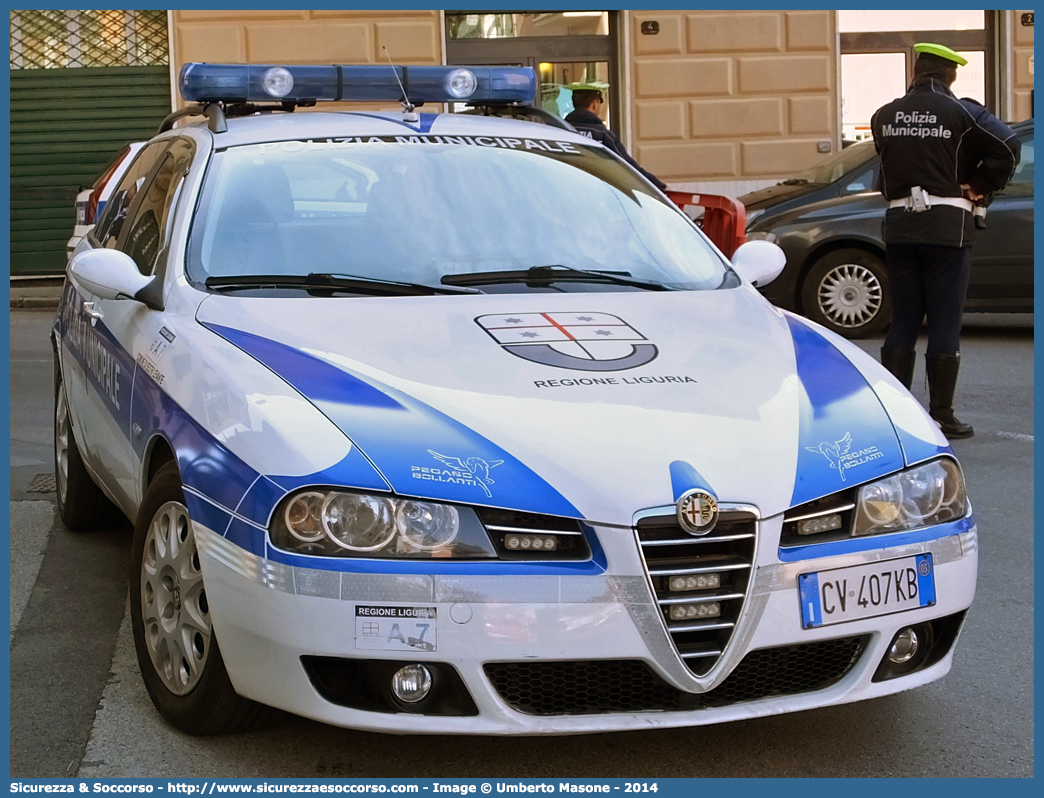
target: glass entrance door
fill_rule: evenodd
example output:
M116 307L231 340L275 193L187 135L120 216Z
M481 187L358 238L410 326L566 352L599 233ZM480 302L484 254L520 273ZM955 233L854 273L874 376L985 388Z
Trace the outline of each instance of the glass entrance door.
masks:
M842 11L838 12L841 47L842 114L843 136L846 140L858 140L869 137L869 117L880 106L904 94L913 76L914 43L933 42L949 46L969 61L958 70L953 92L957 97L969 97L993 109L992 15L980 10L948 11Z
M601 88L606 101L603 111L607 127L618 126L616 104L612 101L617 72L614 16L605 10L588 12L470 13L446 12L447 63L466 65L511 65L532 67L536 73L538 86L534 104L562 118L572 111L571 84L591 84Z

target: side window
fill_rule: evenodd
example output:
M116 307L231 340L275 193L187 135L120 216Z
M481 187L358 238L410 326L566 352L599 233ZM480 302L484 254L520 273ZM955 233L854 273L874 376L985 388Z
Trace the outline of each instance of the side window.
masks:
M864 192L872 190L874 186L875 169L872 168L861 173L845 185L843 189L843 193L848 194Z
M113 248L121 231L127 215L139 191L145 183L147 177L168 147L169 141L163 141L146 146L133 161L109 199L104 210L91 235L102 247Z
M1006 194L1032 195L1034 179L1034 139L1028 136L1022 139L1021 159L1005 191Z
M133 217L119 236L119 247L134 260L142 274L151 275L155 269L158 255L168 246L174 207L192 160L194 145L189 140L177 139L169 148L139 202L131 210Z

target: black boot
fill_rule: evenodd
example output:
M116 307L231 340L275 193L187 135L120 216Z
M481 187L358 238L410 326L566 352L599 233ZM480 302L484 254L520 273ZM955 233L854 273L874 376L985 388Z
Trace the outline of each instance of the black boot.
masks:
M915 351L894 347L881 347L881 364L909 390L912 384L916 355Z
M932 418L939 424L942 431L947 438L956 439L972 437L974 433L973 426L961 422L954 416L953 401L961 357L957 355L926 355L926 366L930 397L929 411Z

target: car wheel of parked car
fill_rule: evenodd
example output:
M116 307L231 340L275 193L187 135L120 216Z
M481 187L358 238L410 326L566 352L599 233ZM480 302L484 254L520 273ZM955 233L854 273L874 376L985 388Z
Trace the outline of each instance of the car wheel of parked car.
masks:
M815 262L802 284L802 305L806 316L846 338L865 338L879 333L887 327L893 314L884 261L875 254L859 249L847 248L830 252Z
M148 488L135 526L130 574L132 627L140 670L153 703L166 720L184 733L200 736L244 731L259 727L278 715L277 710L238 696L227 674L213 629L194 535L176 463L163 465Z
M83 463L73 431L69 413L65 389L61 374L56 374L56 383L54 423L54 465L56 481L56 493L59 516L66 527L73 531L87 531L113 525L119 522L120 515L118 510L94 482Z

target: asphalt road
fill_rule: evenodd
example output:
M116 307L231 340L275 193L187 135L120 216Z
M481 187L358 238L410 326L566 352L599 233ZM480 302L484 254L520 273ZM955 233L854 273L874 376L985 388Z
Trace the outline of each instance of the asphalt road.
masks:
M594 777L1033 777L1033 316L968 316L964 336L963 371L958 391L958 415L976 427L976 437L953 444L964 468L979 525L980 563L977 598L958 646L953 671L942 681L906 693L851 705L707 727L561 738L395 737L333 728L295 717L258 734L198 740L171 730L156 715L139 678L127 613L127 565L131 534L129 526L86 535L71 533L55 520L52 475L52 369L47 335L52 315L41 311L11 311L11 777L488 777L511 778ZM876 353L880 339L860 344ZM923 361L914 380L923 384Z

